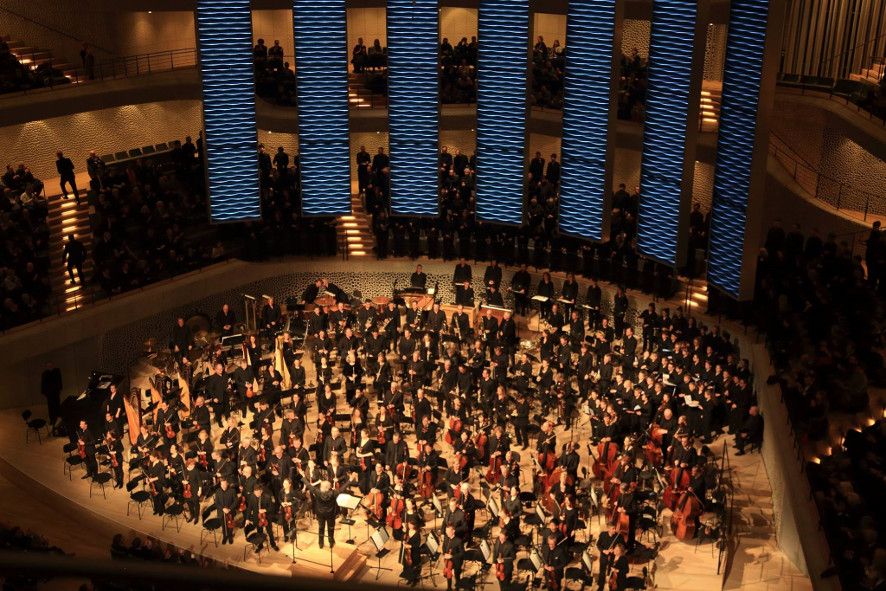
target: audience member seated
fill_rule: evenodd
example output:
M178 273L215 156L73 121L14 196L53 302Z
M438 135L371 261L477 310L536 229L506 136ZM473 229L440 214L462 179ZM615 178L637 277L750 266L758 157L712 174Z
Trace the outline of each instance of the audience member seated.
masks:
M264 39L259 39L253 50L254 76L257 95L266 99L273 100L278 104L293 107L296 103L296 75L289 62L284 60L284 51L278 40L274 40L274 45L269 48L265 45Z
M7 164L5 173L0 178L0 236L0 331L49 315L51 311L48 273L49 265L49 229L46 221L48 209L43 194L43 183L34 176L23 162L16 167Z
M531 97L533 105L545 108L563 109L564 91L565 48L561 47L559 40L555 40L551 48L546 45L542 36L539 36L533 50L532 81Z
M204 567L219 567L218 563L191 550L182 550L170 544L165 544L151 537L143 538L135 536L128 540L121 534L116 534L111 543L110 552L111 558L117 560L138 560Z
M810 463L808 473L843 588L858 588L884 574L883 541L879 532L886 531L880 500L883 488L882 452L885 432L882 420L862 431L849 430L841 446L827 440L831 418L838 412L848 417L870 416L868 382L883 384L886 379L884 369L882 323L884 310L869 271L867 279L861 257L853 254L850 245L831 234L823 239L815 229L805 236L797 224L786 232L777 221L769 230L757 260L757 280L753 307L755 323L764 331L775 371L774 381L779 383L796 434L808 447L808 451L830 447L835 453L820 459L821 464ZM879 242L875 227L872 240Z
M25 531L20 527L0 522L0 551L19 553L33 553L62 555L66 553L61 549L52 545L44 538L37 533ZM42 583L48 581L51 577L34 578L23 575L9 575L4 578L3 589L35 589Z

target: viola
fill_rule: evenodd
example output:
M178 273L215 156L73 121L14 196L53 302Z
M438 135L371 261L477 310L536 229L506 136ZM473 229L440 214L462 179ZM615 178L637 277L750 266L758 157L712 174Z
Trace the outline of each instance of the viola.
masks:
M207 455L205 451L198 451L198 462L204 470L208 469L208 462Z
M286 522L288 522L292 521L293 515L293 509L291 504L284 506L284 518Z
M80 441L78 441L78 455L79 455L81 459L85 459L87 454L86 451L86 447L84 442Z
M452 579L454 575L454 565L451 559L445 562L443 574L446 579Z
M192 497L192 490L190 482L186 481L184 483L183 494L183 498L187 499L191 499Z
M496 578L500 581L505 581L506 577L505 568L504 562L498 562L496 565Z
M257 462L260 464L264 464L267 459L267 451L264 445L260 445L259 450L257 456Z
M235 528L234 516L233 512L229 512L225 514L225 521L226 529L232 532Z
M150 493L152 496L156 496L159 492L156 486L156 482L154 479L150 479L152 480L149 480Z
M268 524L266 509L259 509L258 518L258 526L261 528L266 528Z
M386 441L386 437L384 428L381 426L379 426L376 438L377 443L381 446L381 445L385 445Z
M171 423L166 423L165 426L165 430L166 438L169 439L174 439L176 435L173 427Z
M246 508L246 497L243 495L241 495L240 498L238 509L239 512L244 512Z

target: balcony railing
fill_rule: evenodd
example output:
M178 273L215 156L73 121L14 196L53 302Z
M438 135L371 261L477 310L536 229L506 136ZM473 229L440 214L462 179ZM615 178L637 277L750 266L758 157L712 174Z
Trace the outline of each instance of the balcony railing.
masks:
M886 198L850 186L843 182L823 174L800 156L781 138L776 133L770 133L769 150L770 156L777 160L805 192L817 200L832 208L864 221L872 217L886 215Z

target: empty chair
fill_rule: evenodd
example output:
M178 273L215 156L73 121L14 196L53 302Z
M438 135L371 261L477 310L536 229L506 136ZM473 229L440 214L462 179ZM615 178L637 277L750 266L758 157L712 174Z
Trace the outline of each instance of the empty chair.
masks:
M218 546L217 533L222 525L221 519L218 517L215 505L214 504L210 504L202 511L201 518L202 527L200 537L200 546L202 547L204 534L208 532L212 533L214 543L216 547Z
M105 485L112 480L112 474L109 472L99 472L90 480L89 496L92 497L93 491L93 487L97 485L100 486L102 494L104 499L107 499L106 494Z
M112 162L116 159L115 158L113 154L105 154L100 157L100 158L103 162L107 164Z
M183 507L180 502L175 502L165 508L161 521L161 529L165 530L166 525L174 521L177 533L181 531L181 519L183 511Z
M143 155L154 154L156 151L155 147L151 145L147 146L146 146L141 149Z
M141 490L134 490L144 479L145 476L141 475L127 482L126 489L130 496L130 499L127 503L127 517L130 513L130 508L131 504L135 503L137 508L137 514L140 520L142 517L142 506L151 501L151 496L149 491L143 489Z
M47 427L47 437L49 433L46 420L41 418L32 418L32 411L28 409L22 412L22 417L26 425L26 444L29 443L29 437L32 431L37 435L38 443L42 445L42 439L40 430Z
M115 153L115 159L118 160L126 160L128 157L128 153L124 151L120 151Z
M142 155L142 152L140 148L133 148L128 151L129 157L133 158L138 157Z
M160 143L155 146L155 147L158 152L162 152L167 151L170 149L167 143L163 142L165 143Z
M63 446L63 450L66 455L65 456L63 466L63 474L69 475L69 480L72 479L72 471L75 466L81 466L85 467L83 457L82 459L78 453L78 444L69 442Z
M245 561L250 548L256 555L258 562L261 563L261 552L265 545L267 536L262 530L258 529L255 525L250 523L244 527L244 534L247 543L244 549L243 561Z

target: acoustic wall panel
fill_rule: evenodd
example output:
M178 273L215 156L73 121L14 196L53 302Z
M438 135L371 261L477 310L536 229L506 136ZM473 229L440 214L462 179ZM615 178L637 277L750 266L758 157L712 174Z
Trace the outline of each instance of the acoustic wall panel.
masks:
M212 223L256 219L260 218L260 203L254 85L252 57L252 31L250 0L198 0L196 18L203 92L204 140L211 219Z
M664 263L672 265L676 264L678 229L686 136L697 0L653 0L644 140L641 169L641 197L638 224L638 246L643 254Z
M565 74L565 102L563 112L562 173L560 193L560 228L565 233L585 238L601 240L604 197L608 123L610 108L610 88L612 77L612 52L614 32L615 0L586 0L581 2L570 2L567 19L567 51Z
M325 216L351 214L351 190L349 144L348 56L345 0L294 0L294 32L296 59L299 143L302 191L302 210L305 215Z
M735 297L739 296L752 160L755 143L758 107L768 15L768 2L764 0L732 0L724 70L723 91L721 103L708 262L708 278L711 283Z
M391 211L397 215L437 215L438 177L437 173L438 133L438 11L437 0L387 0L388 83L389 139L391 166Z
M477 162L477 194L476 215L479 220L520 225L522 218L526 105L526 77L528 57L528 0L480 0L478 20L478 39Z

